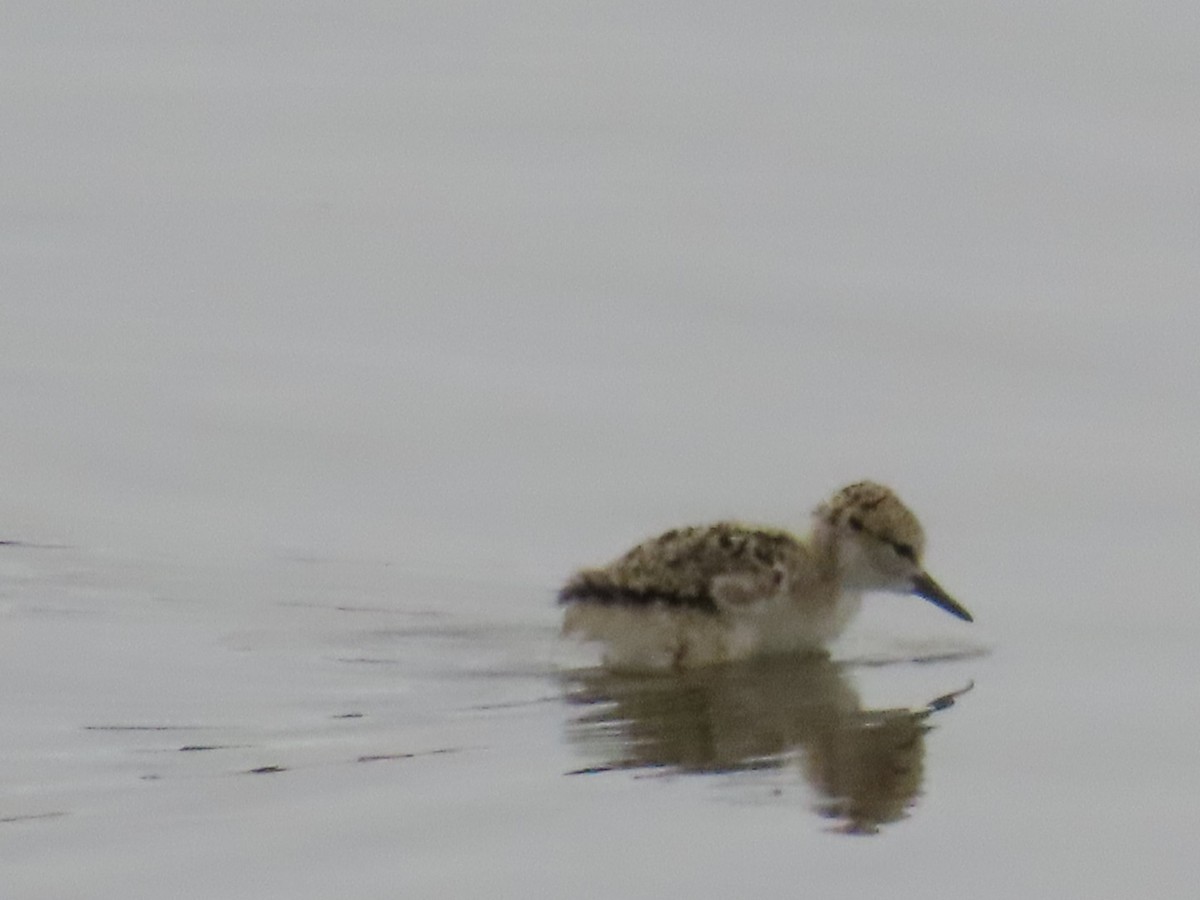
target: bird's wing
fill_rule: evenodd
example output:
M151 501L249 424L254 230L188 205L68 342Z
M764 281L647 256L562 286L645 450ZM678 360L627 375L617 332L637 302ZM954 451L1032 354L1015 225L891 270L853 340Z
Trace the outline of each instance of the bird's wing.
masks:
M560 603L578 601L635 605L658 603L716 613L720 610L719 597L713 595L714 579L729 585L732 579L746 585L778 586L781 572L790 570L808 551L794 536L783 532L723 522L712 525L672 530L641 543L606 567L581 571L570 580L559 594Z

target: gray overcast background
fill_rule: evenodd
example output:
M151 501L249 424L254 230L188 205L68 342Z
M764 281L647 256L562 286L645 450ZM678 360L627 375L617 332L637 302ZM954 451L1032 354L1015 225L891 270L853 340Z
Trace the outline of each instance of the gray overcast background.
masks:
M892 479L940 508L963 496L962 521L994 489L1010 503L1094 504L1115 487L1176 499L1181 486L1149 480L1196 450L1194 321L1200 215L1195 12L1189 4L676 3L284 3L198 5L10 4L3 30L0 228L7 530L31 538L256 552L264 546L408 559L455 556L549 566L611 534L613 515L626 527L687 513L801 517L837 481L865 474Z

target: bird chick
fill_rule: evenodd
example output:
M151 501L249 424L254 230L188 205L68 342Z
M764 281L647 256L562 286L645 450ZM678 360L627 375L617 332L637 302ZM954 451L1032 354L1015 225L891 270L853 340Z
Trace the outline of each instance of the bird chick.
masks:
M655 670L684 669L731 660L785 652L818 653L841 633L859 609L863 592L874 591L918 595L961 619L972 622L972 616L936 583L922 566L925 537L918 519L887 486L864 480L843 488L814 510L811 534L802 538L782 530L727 522L673 529L639 544L605 567L580 570L567 581L557 598L565 608L563 634L603 643L605 664L612 669Z

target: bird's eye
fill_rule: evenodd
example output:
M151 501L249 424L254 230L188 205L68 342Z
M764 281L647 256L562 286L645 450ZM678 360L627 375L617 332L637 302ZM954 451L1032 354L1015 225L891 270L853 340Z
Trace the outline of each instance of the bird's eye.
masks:
M861 518L855 517L848 518L848 523L854 531L862 531L864 527L864 524Z
M907 560L915 561L915 549L911 544L903 543L894 543L893 547L896 553Z

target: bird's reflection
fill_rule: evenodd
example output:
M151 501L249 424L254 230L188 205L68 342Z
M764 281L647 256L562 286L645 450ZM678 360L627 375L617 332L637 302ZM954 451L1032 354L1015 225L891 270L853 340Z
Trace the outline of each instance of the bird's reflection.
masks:
M932 712L949 706L969 687L937 698L917 708L865 710L843 668L825 658L765 660L705 668L670 677L621 675L592 670L568 675L567 702L583 708L568 728L570 739L605 760L600 764L575 771L579 774L624 769L665 769L685 773L727 773L797 764L818 798L817 810L848 832L873 833L882 825L903 818L918 796L924 772L924 738Z

